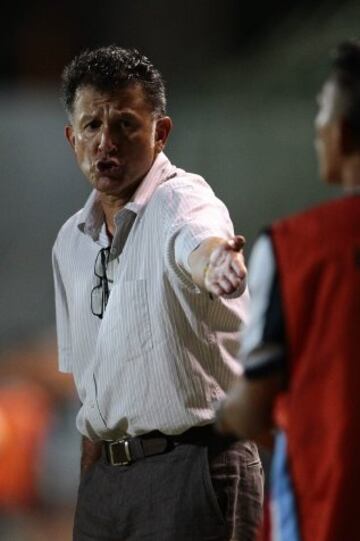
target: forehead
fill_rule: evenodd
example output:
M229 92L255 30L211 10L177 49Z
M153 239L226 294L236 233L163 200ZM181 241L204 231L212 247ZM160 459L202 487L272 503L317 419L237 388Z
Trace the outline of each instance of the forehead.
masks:
M75 97L73 111L74 117L85 112L90 113L96 112L104 108L119 110L130 110L139 113L151 112L151 108L140 84L132 84L125 87L115 89L111 91L101 91L92 86L84 86L77 89Z

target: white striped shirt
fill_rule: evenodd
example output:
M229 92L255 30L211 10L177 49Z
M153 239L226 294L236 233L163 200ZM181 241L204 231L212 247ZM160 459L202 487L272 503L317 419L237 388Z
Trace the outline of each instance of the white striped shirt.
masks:
M156 429L168 434L180 433L193 426L205 424L214 420L214 401L221 399L241 370L238 358L241 322L246 319L249 299L247 290L240 298L213 299L192 282L189 272L188 256L204 239L214 236L228 238L233 235L233 226L226 208L202 178L177 168L161 152L131 201L116 216L116 230L112 244L108 272L112 280L110 297L102 320L92 314L90 307L91 290L100 281L94 274L94 263L99 250L109 244L97 192L93 191L83 209L70 218L60 230L53 249L57 326L60 370L73 373L81 404L76 425L82 434L92 439L115 439L125 434L136 435Z

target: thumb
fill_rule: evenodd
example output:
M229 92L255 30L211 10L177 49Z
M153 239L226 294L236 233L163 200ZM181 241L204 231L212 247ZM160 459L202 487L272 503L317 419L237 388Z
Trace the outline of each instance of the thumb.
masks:
M241 235L235 235L229 242L229 246L235 251L240 251L244 246L246 242L245 237Z

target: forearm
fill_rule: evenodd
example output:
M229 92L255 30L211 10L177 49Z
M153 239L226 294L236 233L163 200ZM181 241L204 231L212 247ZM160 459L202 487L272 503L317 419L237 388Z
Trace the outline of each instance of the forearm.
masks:
M226 429L237 434L238 436L254 440L258 440L269 434L274 427L273 422L273 406L275 398L282 388L283 382L282 374L278 373L270 376L264 379L254 380L249 380L244 377L241 377L224 402L220 411L221 422Z
M101 442L94 442L87 438L88 437L83 436L82 439L81 465L81 475L83 475L91 466L97 462L100 457L101 453L101 446L102 446Z
M210 237L202 242L199 247L190 254L188 261L192 278L195 284L201 288L205 288L204 280L206 271L208 267L211 255L214 250L223 243L225 239L218 237Z

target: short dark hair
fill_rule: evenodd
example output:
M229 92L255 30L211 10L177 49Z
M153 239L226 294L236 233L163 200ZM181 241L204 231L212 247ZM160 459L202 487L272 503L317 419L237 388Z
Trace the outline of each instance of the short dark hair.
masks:
M123 88L131 84L140 84L148 101L152 108L154 113L161 116L166 114L166 98L164 82L160 73L153 65L147 57L143 55L135 48L127 49L115 45L112 45L91 50L85 50L75 57L64 69L62 75L62 98L66 111L72 115L77 89L86 86L91 86L102 92L110 92L119 88Z
M340 94L340 98L339 111L350 129L353 142L357 147L360 146L360 41L350 40L339 44L333 57L331 79L335 81Z

